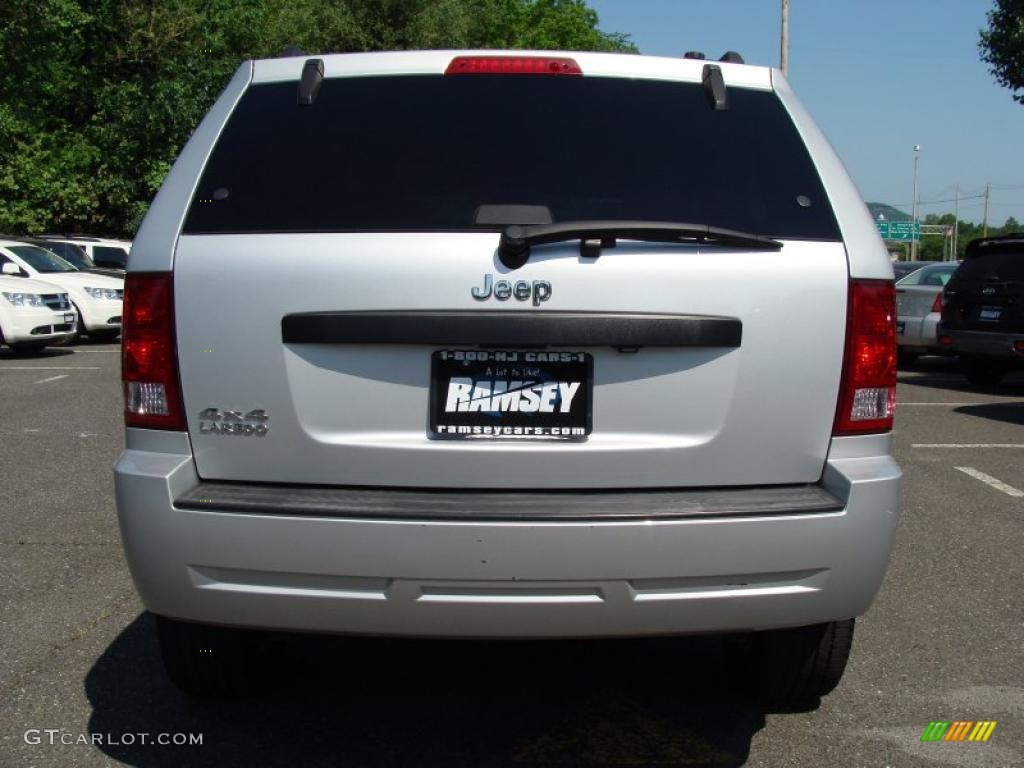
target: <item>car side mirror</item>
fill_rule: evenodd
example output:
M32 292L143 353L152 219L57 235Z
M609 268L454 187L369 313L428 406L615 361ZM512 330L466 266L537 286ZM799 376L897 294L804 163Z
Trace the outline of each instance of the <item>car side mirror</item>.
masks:
M12 262L8 261L2 264L1 270L3 275L14 276L22 276L24 273L18 265Z

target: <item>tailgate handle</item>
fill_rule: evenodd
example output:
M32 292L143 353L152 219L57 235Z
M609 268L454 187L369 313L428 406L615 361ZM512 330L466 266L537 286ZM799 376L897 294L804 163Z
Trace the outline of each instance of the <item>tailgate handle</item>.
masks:
M290 314L282 318L282 342L288 344L394 344L438 346L537 347L549 346L638 348L643 346L739 348L742 340L742 321L735 317L642 313L601 313L501 311L370 311L366 312L318 312Z

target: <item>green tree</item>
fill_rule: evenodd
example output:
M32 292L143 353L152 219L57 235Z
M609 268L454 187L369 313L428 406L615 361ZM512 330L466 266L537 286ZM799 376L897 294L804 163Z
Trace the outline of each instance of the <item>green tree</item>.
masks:
M988 28L981 30L979 46L982 60L990 65L990 70L999 84L1011 90L1013 99L1024 105L1024 0L995 0L995 7L987 13Z
M597 14L580 0L279 0L1 0L0 5L0 217L0 231L15 232L52 229L131 235L178 152L242 60L276 55L291 43L310 53L465 47L562 49L636 52L626 36L599 31Z

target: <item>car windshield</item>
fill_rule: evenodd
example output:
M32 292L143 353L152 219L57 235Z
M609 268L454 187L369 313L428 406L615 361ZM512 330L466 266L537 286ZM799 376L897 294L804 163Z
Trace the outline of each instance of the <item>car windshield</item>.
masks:
M73 272L78 271L74 266L51 251L40 247L29 245L9 246L8 250L13 253L26 263L35 271L41 273L50 273Z
M63 259L71 264L77 269L83 271L87 271L95 268L95 265L81 247L71 243L48 242L39 246L56 254Z

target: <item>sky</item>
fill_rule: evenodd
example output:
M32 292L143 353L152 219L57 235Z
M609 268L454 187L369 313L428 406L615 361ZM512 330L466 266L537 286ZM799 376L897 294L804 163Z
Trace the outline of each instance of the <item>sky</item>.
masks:
M789 82L836 149L865 200L889 203L910 213L913 197L914 145L920 145L917 182L922 214L952 212L956 184L962 197L960 219L981 222L983 214L985 185L990 183L989 222L1001 226L1010 215L1024 223L1024 106L1013 101L1010 90L998 85L979 55L977 42L992 0L789 0ZM749 64L779 67L781 0L589 0L588 4L598 12L602 31L627 33L643 54L679 57L688 50L702 51L712 60L728 50L738 51Z

